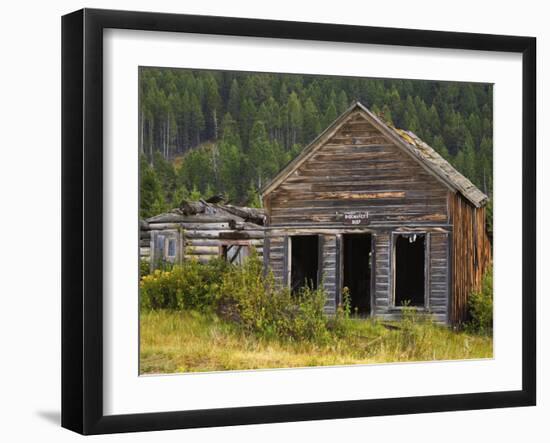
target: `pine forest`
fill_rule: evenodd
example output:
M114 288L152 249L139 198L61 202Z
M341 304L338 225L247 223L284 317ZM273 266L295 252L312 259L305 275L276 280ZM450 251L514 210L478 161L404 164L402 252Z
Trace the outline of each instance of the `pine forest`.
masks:
M148 217L178 206L183 199L196 200L222 194L228 203L260 207L259 190L322 131L354 102L358 100L379 116L396 127L412 131L436 150L484 192L492 197L492 85L488 84L284 74L254 73L141 67L139 84L140 217ZM492 230L492 198L488 207L488 229Z

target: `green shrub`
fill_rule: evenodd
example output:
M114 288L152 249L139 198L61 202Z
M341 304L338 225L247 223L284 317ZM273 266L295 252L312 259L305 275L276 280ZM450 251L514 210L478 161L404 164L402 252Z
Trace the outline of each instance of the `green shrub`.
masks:
M264 272L263 264L254 249L242 266L230 265L220 259L211 260L204 265L193 259L174 266L169 270L158 269L140 279L140 305L142 309L150 310L154 309L216 311L220 317L230 321L242 330L266 338L276 338L293 341L307 340L319 343L326 343L337 337L343 337L348 333L351 308L348 294L344 291L344 300L333 317L325 316L324 309L327 297L322 285L315 290L306 286L293 295L289 289L276 284L273 274Z
M288 288L283 288L276 284L272 272L264 273L262 263L256 254L252 253L242 267L232 267L225 275L219 292L218 301L220 315L237 323L245 330L267 338L276 337L287 340L310 340L320 342L326 342L330 337L327 327L327 318L324 313L326 294L322 287L314 290L308 287L303 288L294 295Z
M216 301L216 295L228 266L224 260L214 259L203 265L196 260L187 260L181 264L174 265L171 270L155 270L150 274L142 277L140 283L140 307L146 309L195 309L203 311L211 309Z
M431 346L431 334L432 330L435 325L430 315L425 313L420 312L415 308L406 303L402 308L402 316L397 333L395 335L395 339L397 350L404 358L409 359L416 355L428 353Z
M140 274L140 279L146 275L148 275L150 272L150 264L148 261L141 259L140 260L139 272Z
M467 327L471 332L476 332L480 334L491 334L493 326L493 282L492 267L484 276L481 291L471 293L468 302L470 317L470 321Z
M336 336L341 338L349 336L352 328L351 315L352 310L351 305L351 295L348 287L344 286L342 290L342 302L336 307L336 311L333 317L328 319L328 327Z

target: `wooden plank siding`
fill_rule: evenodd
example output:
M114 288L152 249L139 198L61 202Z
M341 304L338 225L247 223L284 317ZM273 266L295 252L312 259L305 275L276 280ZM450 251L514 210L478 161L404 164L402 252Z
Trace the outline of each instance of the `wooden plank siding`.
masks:
M426 233L426 278L425 309L421 309L433 317L434 321L441 323L448 323L448 299L449 295L448 266L448 250L449 234L445 232L438 232L432 230ZM394 246L392 240L393 235L400 232L395 231L391 233L384 233L375 235L375 258L373 266L374 290L374 315L380 318L388 320L398 320L401 316L401 308L395 305L393 296L395 271L393 262Z
M396 320L402 317L402 307L394 305L394 240L399 233L417 233L425 235L425 305L419 309L430 314L436 322L458 324L467 320L467 302L470 291L480 289L484 273L491 264L491 246L485 230L485 210L486 196L427 145L410 133L387 126L358 103L340 117L285 168L264 189L262 196L267 215L266 230L272 242L266 262L282 285L287 283L288 261L285 252L290 236L312 234L323 236L319 255L327 297L326 312L333 312L340 301L343 269L342 260L342 235L348 233L372 234L371 287L371 314L382 319ZM366 222L353 225L345 223L344 214L350 212L366 215Z
M286 239L285 236L273 235L275 236L267 235L268 240L266 246L270 248L268 253L269 259L269 267L274 276L276 282L280 285L284 285L285 275L285 260L284 256L285 244Z
M331 314L335 312L337 302L336 299L336 235L327 235L319 234L319 260L318 264L320 273L321 280L327 294L327 299L325 307L325 312ZM269 257L268 262L269 270L273 273L276 283L282 286L288 286L288 279L290 266L289 245L291 236L283 235L276 233L267 233L264 243L266 248L269 248L269 252L265 252ZM311 232L304 232L296 231L291 235L311 235Z
M270 248L269 264L279 282L285 283L284 237L317 233L323 236L322 266L327 299L326 312L333 312L339 302L342 280L342 260L339 245L343 233L356 232L373 234L373 259L371 263L371 313L378 317L391 320L400 318L402 310L393 303L393 235L401 230L427 233L426 309L433 314L435 321L448 323L449 296L448 253L450 222L448 207L449 188L430 173L367 121L360 113L356 113L316 151L306 159L270 193L263 200L268 213L268 227L275 242ZM342 224L341 214L347 211L368 211L368 225L355 227Z
M335 313L337 304L336 277L336 269L338 257L336 251L336 241L337 243L336 235L322 235L323 240L319 243L322 245L322 262L323 282L324 288L327 294L327 298L325 308L325 312L330 313Z
M269 195L269 222L271 226L284 226L303 223L338 223L338 212L351 210L368 211L370 224L383 223L408 224L413 223L446 223L448 218L447 207L447 187L440 182L366 121L360 114L356 114L322 147L306 160Z
M449 193L449 203L450 217L453 227L452 258L452 292L451 323L456 325L468 321L468 298L471 292L480 290L484 273L492 266L492 247L486 231L485 220L485 207L476 208L458 194Z
M382 233L374 236L374 245L375 250L374 257L374 272L371 278L374 278L374 307L373 305L374 314L378 316L388 314L392 303L391 282L391 237L391 233Z
M450 237L448 233L435 233L431 232L429 236L429 293L427 306L429 311L436 320L442 322L448 322L449 278L448 272L449 266L448 254Z

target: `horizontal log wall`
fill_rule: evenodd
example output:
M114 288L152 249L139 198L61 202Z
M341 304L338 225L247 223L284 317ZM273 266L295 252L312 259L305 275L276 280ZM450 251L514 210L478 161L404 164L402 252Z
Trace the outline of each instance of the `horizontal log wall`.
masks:
M266 205L269 209L269 221L271 226L307 223L336 223L341 220L339 213L346 211L369 211L369 223L446 223L448 219L447 206L447 188L410 157L357 114L311 157L305 161L270 194L266 198Z
M148 262L150 261L150 256L151 252L150 245L151 234L149 230L140 229L140 239L139 243L140 259L141 260Z
M264 232L261 226L253 230L237 231L230 229L229 223L211 222L213 223L151 223L148 230L140 230L140 254L143 259L150 260L155 254L153 241L157 234L175 237L184 243L181 245L181 259L196 259L203 263L220 256L222 245L233 241L246 244L255 248L260 259L262 260ZM230 237L238 234L239 240L234 240L224 237Z
M485 219L486 219L485 208L476 208L458 194L449 193L449 202L450 216L453 226L452 258L453 262L452 271L452 292L451 323L458 325L468 320L468 298L471 292L481 290L483 276L492 264L492 247L486 232Z

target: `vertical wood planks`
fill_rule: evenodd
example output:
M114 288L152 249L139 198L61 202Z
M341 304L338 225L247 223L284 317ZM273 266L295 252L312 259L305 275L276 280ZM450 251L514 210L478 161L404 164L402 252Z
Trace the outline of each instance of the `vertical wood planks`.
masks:
M458 194L449 193L449 202L450 214L453 226L452 259L452 291L451 322L456 325L468 321L468 298L470 293L481 289L484 274L492 264L492 248L485 227L485 208L476 208Z

